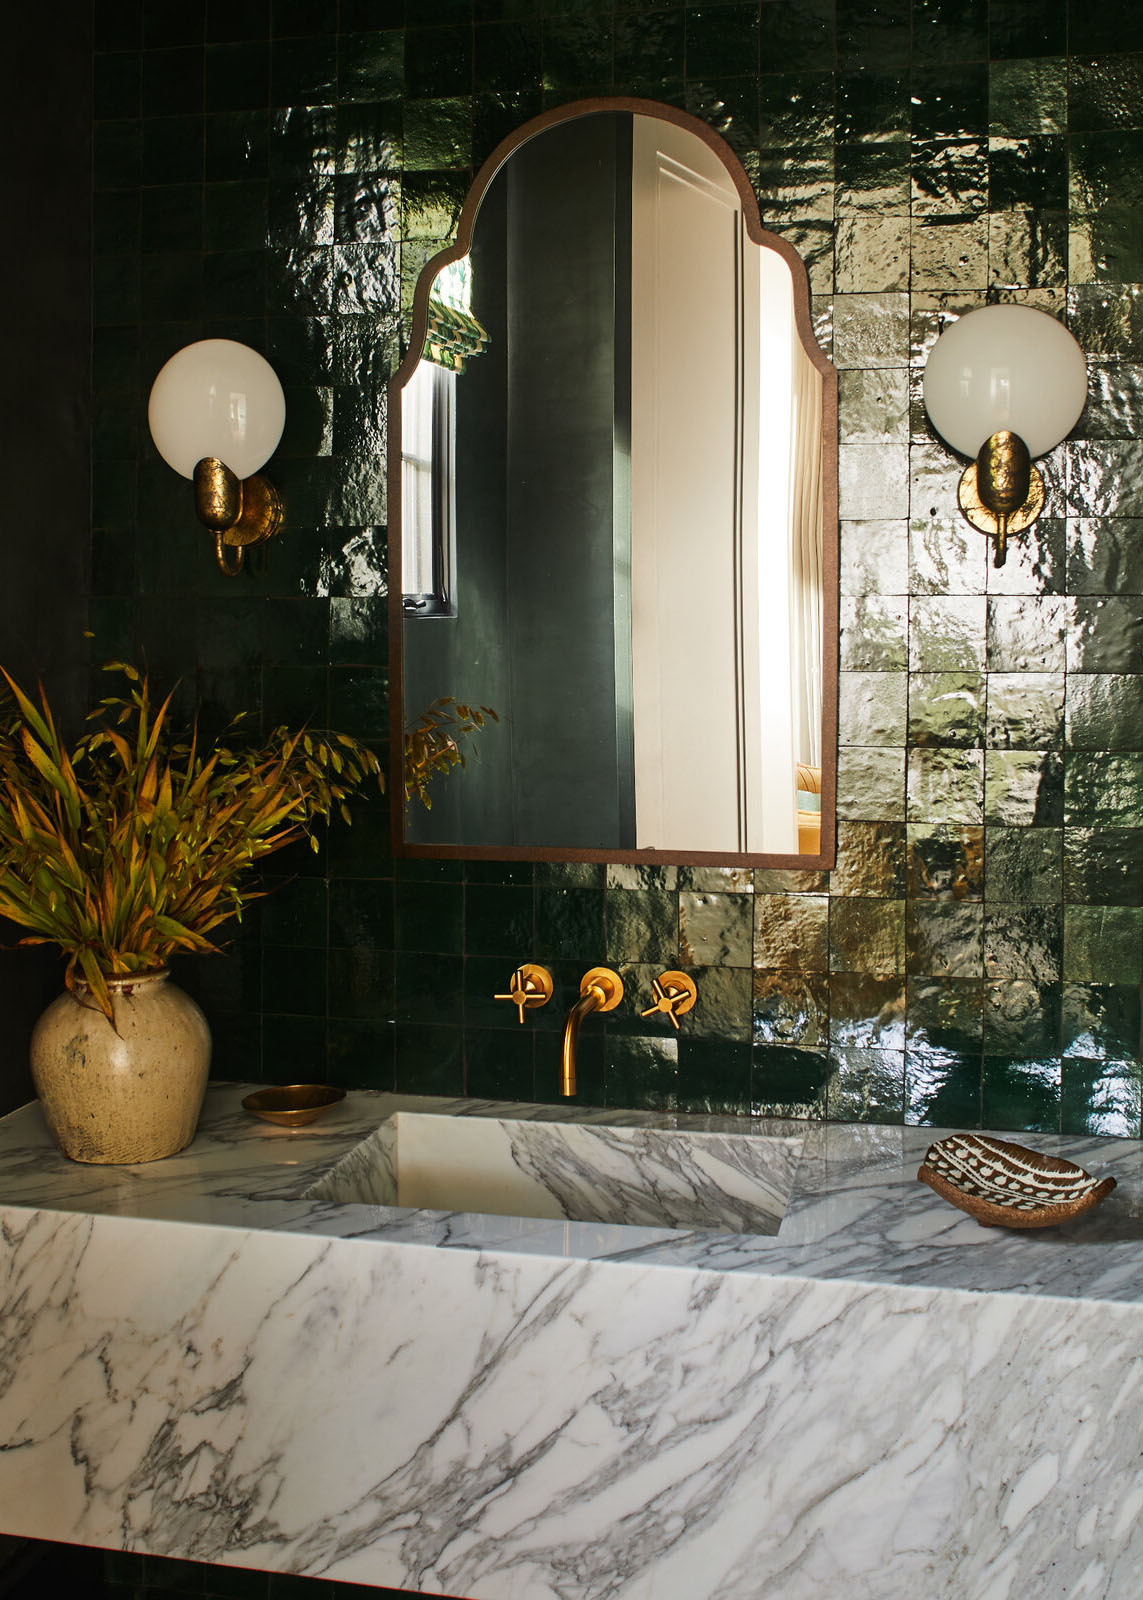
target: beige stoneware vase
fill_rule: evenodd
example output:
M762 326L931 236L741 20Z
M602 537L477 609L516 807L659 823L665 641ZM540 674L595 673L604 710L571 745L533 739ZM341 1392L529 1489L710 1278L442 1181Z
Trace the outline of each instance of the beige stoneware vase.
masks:
M194 1136L206 1086L210 1057L210 1033L200 1008L162 972L108 981L116 1022L114 1029L81 985L78 998L65 991L41 1016L31 1040L31 1073L49 1128L64 1154L75 1161L105 1164L131 1164L157 1160L182 1150Z

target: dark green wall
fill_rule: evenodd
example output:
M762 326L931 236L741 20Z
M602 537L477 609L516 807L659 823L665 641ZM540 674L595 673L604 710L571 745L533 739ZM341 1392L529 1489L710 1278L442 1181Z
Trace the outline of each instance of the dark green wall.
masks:
M557 100L617 89L684 105L722 131L757 182L764 216L808 261L820 334L841 368L842 674L839 860L833 875L389 861L380 806L335 837L224 958L186 974L212 1013L221 1074L554 1098L556 1027L584 968L607 957L629 971L632 1001L612 1023L585 1028L582 1085L587 1101L997 1126L1139 1131L1143 747L1142 604L1143 254L1138 173L1143 169L1143 11L1131 0L898 0L627 7L495 0L359 0L167 5L108 2L99 7L95 94L95 516L91 613L98 655L143 650L161 676L183 674L213 716L312 717L379 739L386 727L384 392L419 266L449 238L476 163L517 123ZM954 509L955 464L931 436L919 405L920 369L942 318L993 298L1016 298L1065 315L1092 357L1091 403L1074 441L1049 459L1050 513L999 574ZM159 364L186 340L214 333L244 339L268 353L286 384L291 420L272 470L285 495L289 523L264 565L235 583L218 576L182 484L155 458L144 429L146 394ZM655 971L694 967L702 998L678 1037L637 1017ZM489 997L524 957L553 967L559 1001L521 1027Z

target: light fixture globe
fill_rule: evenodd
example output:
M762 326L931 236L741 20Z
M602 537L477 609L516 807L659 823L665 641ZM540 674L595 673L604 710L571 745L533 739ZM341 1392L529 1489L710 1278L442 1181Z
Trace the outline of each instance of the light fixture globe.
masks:
M156 448L167 463L184 478L192 479L197 462L209 456L221 460L239 479L249 478L266 464L280 441L285 419L285 402L281 384L269 363L254 349L230 339L206 339L184 347L167 361L155 379L148 404L148 423Z
M1054 316L1022 305L992 305L967 313L941 335L929 356L924 375L924 405L938 433L959 453L973 458L990 435L1005 429L1020 435L1034 459L1061 443L1079 419L1087 396L1086 357L1072 334Z
M280 442L285 420L285 402L281 384L268 362L250 347L229 339L208 339L186 346L167 361L153 383L148 406L149 429L159 454L177 473L194 481L196 515L214 533L219 567L230 577L242 569L245 547L270 539L282 523L282 504L273 486L258 474Z
M1036 520L1044 505L1044 482L1030 460L1051 450L1067 436L1083 412L1087 389L1086 357L1075 339L1057 319L1032 307L995 304L966 314L941 335L929 356L924 375L924 404L936 431L956 451L977 460L963 474L957 496L962 512L973 525L996 539L995 565L1004 565L1008 533L1022 531Z

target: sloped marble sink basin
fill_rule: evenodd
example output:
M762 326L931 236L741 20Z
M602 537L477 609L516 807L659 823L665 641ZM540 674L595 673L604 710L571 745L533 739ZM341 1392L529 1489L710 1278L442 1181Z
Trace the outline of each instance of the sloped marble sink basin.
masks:
M306 1198L333 1202L677 1229L707 1229L748 1234L776 1235L786 1209L803 1138L489 1117L461 1117L402 1111L393 1115L308 1191Z

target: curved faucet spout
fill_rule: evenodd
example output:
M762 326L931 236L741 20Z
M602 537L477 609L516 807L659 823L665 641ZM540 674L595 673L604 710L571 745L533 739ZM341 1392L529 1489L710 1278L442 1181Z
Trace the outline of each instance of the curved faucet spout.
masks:
M580 997L569 1010L564 1027L561 1051L561 1095L571 1097L577 1093L576 1065L576 1047L581 1023L584 1017L595 1011L610 1011L618 1005L623 995L622 981L617 974L606 968L594 968L584 975L580 987Z

